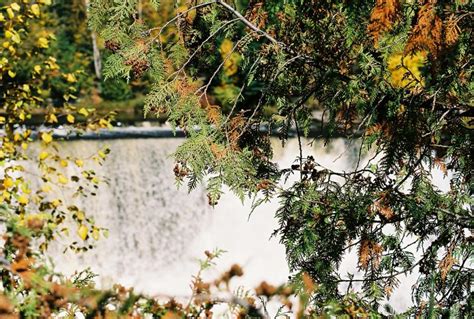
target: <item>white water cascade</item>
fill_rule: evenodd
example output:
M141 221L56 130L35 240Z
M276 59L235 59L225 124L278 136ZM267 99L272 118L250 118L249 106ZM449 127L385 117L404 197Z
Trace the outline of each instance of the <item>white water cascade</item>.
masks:
M226 193L214 209L208 206L206 195L202 187L189 193L184 185L180 190L176 187L172 170L174 165L170 155L183 140L172 138L154 139L120 139L101 141L80 140L61 143L61 149L66 154L85 158L106 144L112 150L103 167L96 169L97 173L109 178L109 185L103 185L98 191L97 196L82 199L78 206L94 216L98 225L103 225L109 229L109 238L99 240L95 249L79 254L69 252L62 254L58 246L50 253L57 269L69 274L75 270L89 267L100 276L99 283L106 286L114 282L118 282L149 294L188 295L191 277L198 269L198 259L203 257L203 251L218 248L227 251L218 262L216 273L226 269L231 263L240 263L246 272L241 284L253 287L263 280L277 284L285 282L289 273L285 258L284 247L280 245L277 238L269 238L277 225L273 215L277 207L277 202L264 205L258 208L249 219L250 203L242 204L232 193ZM327 149L317 145L306 150L317 158L322 164L343 169L349 168L353 155L346 150L346 143L342 140L335 140ZM289 167L298 153L298 144L296 140L290 140L283 150L275 138L275 159L281 167ZM334 164L334 159L342 154Z
M176 138L161 138L157 139L119 139L103 141L80 141L63 142L61 148L65 153L78 156L87 156L104 145L110 146L111 153L103 166L98 169L98 173L107 177L111 183L100 188L96 197L82 199L81 207L94 216L97 224L107 227L110 231L110 238L99 240L96 248L85 253L77 254L70 252L63 254L58 247L51 249L50 254L57 270L70 274L77 270L89 267L99 275L98 284L104 288L116 282L151 295L187 296L190 292L189 285L193 274L197 272L199 266L197 260L203 258L203 251L218 248L227 251L218 262L215 270L208 275L212 278L226 269L234 262L243 266L245 274L237 283L249 288L254 287L264 280L276 284L284 283L289 275L284 248L276 238L269 238L277 225L274 214L278 205L276 201L260 206L249 219L250 203L241 203L233 194L226 192L215 209L209 208L203 187L189 193L184 185L179 191L175 185L172 160L169 156L183 140ZM336 139L324 148L321 141L315 141L311 147L308 142L303 140L304 156L313 155L317 162L329 168L339 170L351 170L357 160L358 146L343 139ZM283 150L279 141L274 139L275 159L281 168L290 166L298 153L298 140L289 140ZM402 277L401 289L395 293L390 302L395 308L402 309L409 305L410 280L405 283ZM355 252L340 266L343 272L355 270Z

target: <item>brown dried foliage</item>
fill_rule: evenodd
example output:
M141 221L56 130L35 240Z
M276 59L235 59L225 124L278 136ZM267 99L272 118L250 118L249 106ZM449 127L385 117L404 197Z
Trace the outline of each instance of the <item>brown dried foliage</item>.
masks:
M453 250L455 246L456 245L451 245L446 253L446 254L442 260L440 261L439 265L441 276L442 281L446 281L444 280L446 279L448 274L456 262L455 258L453 256Z
M359 258L359 267L364 270L368 270L370 265L373 269L377 269L379 267L383 250L381 245L371 240L363 239L360 245L358 254Z
M368 26L368 31L370 35L373 39L376 46L382 34L392 29L394 23L398 21L401 15L401 6L399 0L377 0L374 8L371 13L370 19L370 23Z
M214 143L212 143L210 147L211 151L217 160L223 159L227 154L227 150L224 146Z
M0 318L5 319L18 319L19 315L15 312L13 304L12 304L8 298L3 295L0 295Z
M349 104L345 104L347 105L343 105L336 115L336 118L338 122L342 127L342 129L347 130L353 127L354 123L354 122L357 118L357 111L356 109L353 105Z
M417 14L417 21L411 32L408 42L405 49L405 53L413 53L417 51L421 51L426 50L430 52L434 58L439 58L443 45L443 23L441 19L437 14L436 9L437 0L423 0Z
M268 19L268 14L269 13L262 9L264 6L264 1L256 1L254 0L249 2L248 8L249 8L246 14L246 18L260 29L264 29Z
M391 133L390 126L385 122L381 123L377 123L367 128L365 134L367 136L369 136L373 134L380 134L384 137L386 137L390 136Z
M259 296L263 296L270 297L276 294L278 290L277 287L274 286L270 284L265 281L263 281L255 290L256 294Z
M220 107L217 105L208 105L206 108L207 116L209 120L210 123L216 125L220 125L222 118L222 113L221 115Z
M391 220L395 217L395 214L390 206L389 202L387 198L388 193L382 193L379 199L375 201L372 207L370 207L370 211L373 213L377 213L378 214L384 218L390 221Z
M239 114L230 119L229 124L229 129L228 133L229 143L232 150L240 150L239 144L239 140L242 134L247 122L246 123L246 119L243 115L243 114Z
M451 14L444 23L445 35L445 42L447 46L453 46L457 41L459 37L460 31L460 29L458 25L458 21L455 15Z
M242 267L234 263L228 271L223 273L214 283L215 286L218 287L222 284L225 284L225 286L228 286L231 279L235 277L239 277L243 276L243 271Z

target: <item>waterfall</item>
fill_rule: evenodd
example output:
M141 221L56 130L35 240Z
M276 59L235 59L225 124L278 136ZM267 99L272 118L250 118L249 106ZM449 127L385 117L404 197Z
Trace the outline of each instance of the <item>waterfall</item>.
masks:
M207 276L214 278L219 272L224 271L233 263L238 263L244 267L245 275L237 280L237 284L250 288L257 286L263 280L276 284L284 283L287 279L289 272L285 257L285 250L277 238L269 238L277 225L274 215L279 203L275 200L261 206L249 218L250 202L242 203L227 190L214 210L208 205L205 190L201 187L189 193L184 185L181 189L176 189L173 172L174 162L169 156L183 140L179 138L151 138L147 139L81 140L61 143L60 150L75 156L87 156L105 145L110 147L111 153L103 166L96 170L109 179L109 184L100 188L97 196L81 199L80 206L95 217L96 223L110 230L109 238L99 240L95 249L79 254L70 252L62 253L64 246L51 248L49 253L58 270L70 274L75 270L89 267L99 275L99 285L105 287L117 282L151 295L185 296L190 294L189 283L199 267L197 260L204 257L203 251L218 248L227 251L217 263L216 269ZM343 139L334 139L325 148L322 141L303 140L303 156L313 155L317 162L328 168L341 171L353 169L358 159L358 145ZM278 139L272 141L275 150L274 159L281 168L291 167L299 153L298 140L290 139L283 149ZM402 288L396 291L390 302L396 309L403 309L411 303L407 292L412 281L402 279ZM341 272L356 271L355 249L342 261Z
M226 192L217 206L213 209L208 205L205 190L201 187L189 193L185 186L177 190L172 171L174 164L170 155L183 140L176 138L147 139L83 140L61 142L60 151L72 156L85 157L106 145L112 150L104 165L97 168L97 173L108 178L108 184L100 187L95 197L80 198L78 205L95 218L96 223L109 229L109 238L103 238L98 241L95 248L87 252L78 254L69 251L63 254L64 244L73 240L65 237L60 245L54 245L48 252L57 269L68 274L76 270L89 267L99 275L99 284L105 286L118 282L150 294L188 295L191 277L198 269L198 258L203 258L203 251L218 248L227 251L218 263L215 275L233 263L240 263L246 272L241 284L253 287L264 279L276 284L285 282L289 273L286 262L284 248L276 238L269 239L277 225L274 215L277 205L277 201L259 207L249 219L250 203L242 203L232 194ZM347 141L335 139L328 148L321 147L321 142L305 147L306 155L314 154L321 164L346 170L354 160L354 152L345 152ZM283 150L277 138L273 142L275 149L275 159L281 167L290 167L299 151L297 140L290 140Z

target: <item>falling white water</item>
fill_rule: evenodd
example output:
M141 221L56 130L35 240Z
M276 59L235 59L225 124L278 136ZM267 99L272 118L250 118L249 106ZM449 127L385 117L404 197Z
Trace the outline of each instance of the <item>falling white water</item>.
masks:
M103 141L75 141L62 143L61 150L67 155L86 157L106 145L110 147L111 153L103 166L97 169L97 173L109 178L109 185L101 186L96 197L83 198L78 205L94 216L97 224L106 226L110 231L109 238L100 240L94 250L76 255L70 252L62 254L58 246L52 249L51 254L57 269L69 273L79 269L89 267L100 276L99 282L103 285L119 282L127 286L134 286L137 290L152 294L188 295L191 276L198 270L198 260L204 256L203 251L218 248L226 251L217 265L215 275L235 262L244 266L246 274L241 283L252 287L264 280L277 284L285 282L289 274L283 246L279 244L278 238L269 238L277 225L274 215L277 205L277 201L259 207L249 219L250 203L242 203L231 193L225 193L216 208L209 207L204 189L200 188L188 194L186 187L176 188L172 169L174 165L170 155L182 141L181 139L163 139L122 139ZM313 154L322 165L347 170L352 162L353 152L347 150L346 143L341 138L325 149L318 143L312 147L305 146L305 153ZM275 159L281 167L290 167L298 153L298 142L292 139L283 149L275 139Z
M111 184L100 188L96 197L89 197L80 203L88 213L94 216L97 224L110 229L110 238L100 240L95 249L77 255L70 252L62 254L60 247L54 247L49 251L57 270L70 274L77 270L89 267L99 275L98 284L104 287L119 283L151 295L185 296L190 294L189 285L193 274L197 272L199 265L197 261L203 258L205 250L221 249L228 251L218 260L216 268L208 276L212 278L228 268L234 262L243 266L246 275L236 283L251 289L264 280L274 284L284 283L289 275L284 248L276 238L269 238L277 225L274 214L278 205L277 201L260 206L249 219L250 203L241 203L233 194L226 192L215 209L209 208L203 187L188 194L186 186L179 190L175 186L172 160L169 156L183 140L161 138L157 139L120 139L104 141L75 141L62 143L61 148L68 155L87 156L105 145L110 147L111 153L103 166L98 169L98 174L107 176ZM310 145L308 141L303 141L304 156L313 155L318 163L328 168L341 171L353 168L358 158L358 146L343 139L335 139L325 148L320 140ZM290 140L283 149L275 138L275 159L282 168L291 166L299 152L298 140ZM402 279L402 288L396 291L390 302L395 308L401 310L410 304L409 288L413 281ZM341 265L342 272L354 271L356 264L354 251Z

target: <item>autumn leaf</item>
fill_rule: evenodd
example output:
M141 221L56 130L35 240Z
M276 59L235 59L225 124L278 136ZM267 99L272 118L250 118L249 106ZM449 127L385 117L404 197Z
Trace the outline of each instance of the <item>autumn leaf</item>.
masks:
M40 9L38 4L33 4L30 9L31 9L31 12L37 17L39 17L40 13Z
M81 159L77 159L76 158L75 163L78 167L82 167L84 164L84 163Z
M49 153L45 151L42 151L39 155L39 159L41 160L45 160L49 155Z
M10 6L13 10L18 11L20 11L21 7L16 3L12 3Z
M79 109L78 113L86 117L90 114L89 113L85 108L80 108L82 109Z
M413 88L418 85L424 86L424 80L422 76L421 71L426 62L427 51L419 51L413 54L409 54L397 53L390 56L387 62L390 75L390 83L397 88Z
M64 185L68 183L69 180L64 176L65 175L60 174L58 176L58 182Z
M83 240L86 240L88 236L88 227L83 224L81 224L77 231L78 236Z
M74 74L73 74L70 73L66 75L66 79L68 82L73 83L77 82L77 80Z
M75 122L75 118L72 114L68 114L67 117L67 121L72 124L73 123Z
M51 143L53 139L52 135L50 133L46 133L44 131L41 135L41 139L47 144Z
M49 43L48 39L44 38L45 37L40 37L37 41L37 46L41 48L47 48L49 47Z
M14 184L13 180L12 179L7 177L7 178L4 179L3 186L7 189L13 186Z
M58 123L58 120L55 114L50 114L49 113L47 122L50 123Z
M22 195L18 197L18 202L22 205L27 205L29 201L28 197L24 195Z

